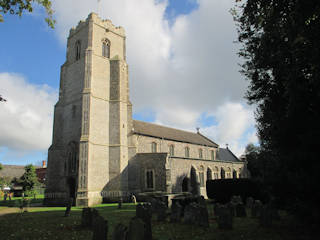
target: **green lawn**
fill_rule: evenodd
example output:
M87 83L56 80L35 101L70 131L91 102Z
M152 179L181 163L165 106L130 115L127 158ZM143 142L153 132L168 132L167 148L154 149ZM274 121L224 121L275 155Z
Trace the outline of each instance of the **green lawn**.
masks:
M9 214L1 216L1 211L5 211L5 209L0 209L0 225L1 239L82 239L92 239L92 232L88 229L81 229L80 225L81 221L81 208L73 207L70 217L64 217L64 212L65 208L49 207L40 207L38 208L30 208L29 212ZM309 239L298 236L305 236L296 229L292 232L287 215L281 221L277 221L272 228L267 229L259 227L257 219L247 218L234 218L234 230L219 230L218 228L210 206L209 210L210 216L210 228L206 229L199 227L187 225L179 223L174 224L167 222L163 223L159 223L153 219L152 223L152 227L154 239L161 240L166 240L170 239L175 240L182 239L186 240L190 239L195 240L199 239L236 240L240 239L249 240L264 239L262 240L299 239ZM108 220L109 234L108 239L111 239L112 232L116 224L120 222L128 226L130 220L135 214L135 206L131 204L123 204L123 209L118 209L116 204L102 204L95 207L103 217Z

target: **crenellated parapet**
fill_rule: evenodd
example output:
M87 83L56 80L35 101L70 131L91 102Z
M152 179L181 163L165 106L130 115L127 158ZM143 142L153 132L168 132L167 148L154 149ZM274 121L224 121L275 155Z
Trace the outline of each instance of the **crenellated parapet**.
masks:
M80 20L77 26L71 28L69 33L69 37L73 35L74 33L78 32L81 28L85 26L91 21L92 21L96 24L110 31L123 37L125 37L125 32L124 28L120 26L116 26L108 19L102 19L95 13L93 12L89 14L86 20Z

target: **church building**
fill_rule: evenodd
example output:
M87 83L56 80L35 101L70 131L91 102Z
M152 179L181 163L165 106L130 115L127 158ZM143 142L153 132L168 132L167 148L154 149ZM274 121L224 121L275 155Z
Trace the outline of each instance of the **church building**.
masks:
M76 206L90 206L101 202L105 199L113 199L143 192L158 191L170 193L177 193L190 191L190 177L191 171L196 176L200 189L200 194L206 196L206 179L237 178L244 176L244 162L239 160L228 148L220 148L218 144L198 132L190 132L132 119L132 105L129 98L128 66L126 62L126 36L123 28L114 26L110 20L102 20L96 13L91 13L85 21L80 21L77 27L71 29L67 43L66 61L61 67L59 99L55 106L52 144L48 151L48 159L46 185L45 202L50 205L57 205L62 204L70 197L74 198Z

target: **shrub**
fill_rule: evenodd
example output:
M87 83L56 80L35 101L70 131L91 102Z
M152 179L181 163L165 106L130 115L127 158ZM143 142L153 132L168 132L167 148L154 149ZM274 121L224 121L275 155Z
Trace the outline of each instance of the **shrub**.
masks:
M207 180L206 185L207 194L208 198L212 199L220 203L225 203L229 202L232 196L240 195L244 202L247 197L253 197L254 199L258 199L264 202L268 202L268 195L264 189L262 185L250 179L219 179L215 180Z

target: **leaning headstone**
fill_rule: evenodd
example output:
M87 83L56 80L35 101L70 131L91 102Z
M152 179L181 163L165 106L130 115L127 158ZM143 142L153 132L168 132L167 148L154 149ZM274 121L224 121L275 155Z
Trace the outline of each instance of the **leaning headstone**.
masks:
M97 216L96 218L92 230L93 228L93 240L107 240L108 230L108 221L106 220L101 216Z
M173 204L171 208L170 222L179 222L180 220L180 219L182 212L182 206L177 202Z
M219 215L217 220L219 229L232 229L233 219L232 215L231 214L229 209L225 206L221 206L219 210Z
M128 236L128 240L141 240L145 239L145 225L143 221L139 218L136 217L132 218L130 222Z
M91 208L83 208L82 211L81 219L81 223L82 227L91 227L92 225L92 217Z
M128 234L128 228L122 224L120 222L114 229L112 236L112 240L127 240Z
M248 197L246 200L246 207L248 208L252 208L254 201L255 200L251 197Z
M136 207L136 217L140 218L144 223L145 225L145 240L152 240L152 228L151 224L152 212L151 205L147 203L142 205L140 204L139 203Z
M260 200L255 200L251 209L251 216L252 218L256 218L260 216L261 208L262 208L262 204Z
M261 208L261 210L259 219L260 221L260 226L264 227L268 227L272 226L272 224L273 216L271 207L267 205L266 205Z
M246 211L244 204L237 204L236 207L236 216L239 217L245 217L247 216Z
M66 205L65 215L63 216L68 217L70 214L71 209L73 202L73 198L69 198Z

